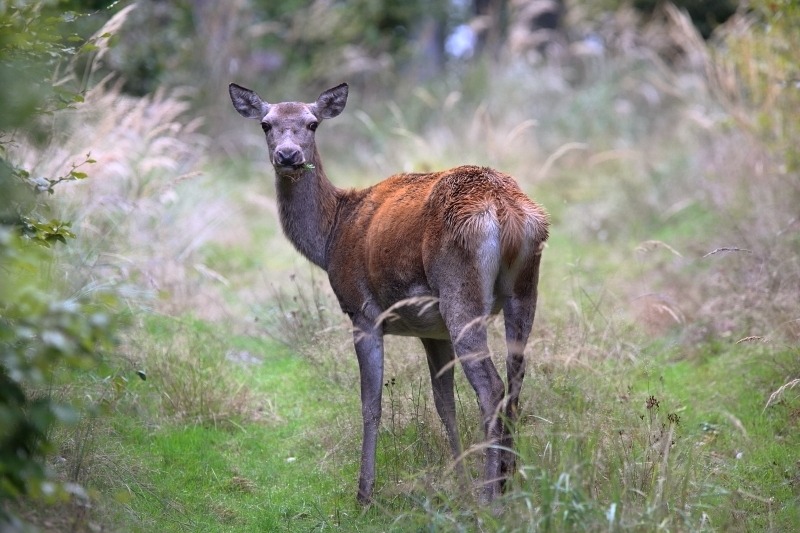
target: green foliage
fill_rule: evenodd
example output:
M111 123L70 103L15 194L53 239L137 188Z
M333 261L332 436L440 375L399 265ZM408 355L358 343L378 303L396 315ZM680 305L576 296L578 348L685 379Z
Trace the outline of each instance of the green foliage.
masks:
M136 9L131 12L124 32L120 33L116 52L107 59L107 69L119 75L124 81L124 89L126 93L140 96L152 93L161 86L168 84L173 86L191 84L194 80L193 75L208 76L204 69L202 37L194 37L202 32L192 10L198 8L195 3L187 0L177 0L169 2L159 2L152 0L138 1ZM239 6L226 9L239 9Z
M449 28L461 22L463 17L447 1L351 0L332 2L312 2L301 0L260 0L232 5L209 2L141 0L132 14L116 50L108 59L106 67L123 78L125 92L139 96L150 93L162 86L194 85L202 91L211 76L227 82L231 75L243 80L268 75L273 85L288 79L290 84L326 84L347 77L349 83L356 83L364 77L386 81L398 79L396 75L411 68L415 55L419 56L420 39L429 35L430 23L436 26L431 44L442 55L445 36ZM200 94L198 98L216 102L214 94Z
M695 26L704 38L708 38L716 27L723 23L735 13L739 3L737 0L675 0L671 2L681 9L686 10ZM633 0L633 6L645 12L649 13L656 9L659 3L659 0Z
M71 235L60 221L42 219L38 213L46 208L36 194L42 190L52 192L52 188L61 178L49 181L44 178L31 178L29 171L10 161L7 147L13 143L15 133L19 132L36 142L44 142L49 135L38 117L81 100L80 96L55 85L54 75L57 64L73 49L62 41L56 25L64 19L42 16L43 3L16 2L11 5L3 1L0 5L0 78L3 82L0 86L0 185L5 194L0 206L0 224L17 226L23 234L46 246ZM47 2L51 6L57 2Z
M0 204L0 224L14 226L20 231L21 235L38 245L48 247L56 242L67 243L66 238L76 237L70 230L71 222L52 218L46 219L45 214L49 212L49 207L43 196L44 192L51 196L54 192L54 187L61 183L85 179L88 175L84 172L77 170L82 165L96 162L87 155L84 162L79 165L73 165L71 170L65 175L52 178L40 176L31 178L30 172L20 166L14 166L0 156L0 185L7 194L6 198ZM4 153L2 145L0 145L0 154Z
M51 437L52 428L55 424L76 422L78 414L73 407L54 401L51 397L35 392L52 384L59 371L74 369L86 370L97 365L97 351L111 343L114 321L105 304L110 302L85 303L72 300L61 300L51 292L42 288L42 269L46 267L48 255L44 249L32 246L11 229L0 229L0 367L0 501L21 496L40 497L50 501L70 495L86 496L76 485L55 483L52 479L44 462L45 455L53 451ZM13 519L0 508L0 528Z
M731 51L721 60L736 73L735 86L722 87L729 105L736 106L735 115L744 119L747 126L763 139L772 152L784 156L787 172L800 172L800 57L800 2L793 0L753 2L764 19L764 24L755 25L751 32L733 32L726 41Z
M25 526L5 508L7 500L23 497L37 498L49 502L71 497L86 499L88 495L77 484L57 482L46 465L45 456L53 451L52 431L57 425L77 422L78 412L70 405L56 401L46 390L54 385L60 373L93 368L98 364L98 352L111 344L114 329L113 300L100 298L92 303L62 298L48 286L48 271L52 258L45 248L75 236L70 230L71 223L50 216L44 193L53 194L55 186L63 182L84 179L88 175L78 168L94 162L87 153L85 162L73 166L64 176L34 177L25 167L13 163L9 148L22 139L35 143L45 143L51 135L42 118L83 101L83 96L63 86L64 65L80 53L92 50L93 44L76 35L62 35L60 24L75 19L76 14L67 12L57 16L46 16L46 10L56 6L57 2L0 2L0 117L0 185L3 195L0 199L0 531L19 531Z
M19 136L34 142L45 143L51 135L42 118L56 111L72 107L84 99L77 89L71 91L59 76L65 76L64 66L80 54L91 50L91 41L78 46L84 39L74 34L62 35L61 25L80 16L72 11L50 16L45 14L46 8L57 6L57 1L44 2L30 2L0 3L0 78L3 82L0 86L0 185L7 194L0 206L0 224L17 226L24 236L41 245L48 246L55 242L64 242L73 235L68 229L70 224L46 216L48 208L40 193L53 194L55 186L62 182L83 179L88 175L77 168L94 162L88 153L84 162L75 166L64 176L50 177L32 176L28 170L11 162L7 149Z
M74 11L47 16L44 9L57 6L58 1L51 0L44 2L25 1L9 3L5 2L0 3L0 76L4 81L0 89L0 132L7 132L16 128L23 128L41 140L46 139L46 130L33 128L33 117L40 114L48 114L57 109L63 109L84 100L80 94L58 83L59 69L77 53L88 51L92 43L77 45L85 40L76 34L62 35L61 24L75 20L78 15Z
M730 18L735 13L740 2L736 0L673 0L671 3L680 9L685 10L690 17L693 24L704 38L708 38L716 28ZM646 15L651 15L658 10L660 5L665 3L661 0L576 0L575 4L580 5L591 17L602 17L604 13L617 10L626 5L630 5Z

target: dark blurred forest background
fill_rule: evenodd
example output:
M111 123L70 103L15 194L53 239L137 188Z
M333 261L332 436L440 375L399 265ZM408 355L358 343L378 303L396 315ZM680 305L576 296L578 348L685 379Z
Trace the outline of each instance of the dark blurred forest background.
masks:
M199 88L198 103L211 96L205 92L231 77L297 86L326 86L344 78L355 87L385 94L387 88L425 83L441 76L462 74L466 65L488 58L493 61L523 59L533 66L546 61L568 63L573 55L633 52L617 48L646 45L634 37L636 26L664 17L663 3L656 0L577 2L567 4L562 0L517 1L483 0L384 1L364 0L340 1L238 1L224 3L200 0L196 1L137 2L137 7L127 18L126 30L115 36L115 45L104 59L101 74L112 73L124 79L124 92L141 96L163 86L191 86ZM64 29L88 39L122 6L118 1L58 1L51 9L74 11L83 14ZM685 10L704 39L710 37L712 30L730 18L740 6L735 0L687 1L674 3ZM669 61L680 59L681 42L648 42ZM613 14L625 9L627 20L614 20Z
M192 2L141 2L129 18L129 25L105 63L107 70L125 78L124 91L137 95L148 94L163 85L209 85L207 80L240 75L250 79L288 78L298 85L327 85L345 77L358 86L394 86L402 79L410 83L424 83L459 68L461 64L485 55L495 60L524 57L534 65L545 59L567 61L572 46L583 41L597 53L621 40L622 35L610 33L626 28L604 28L620 8L629 9L631 25L662 16L658 0L575 2L567 6L563 0L391 1L258 1L222 3L204 0ZM674 3L686 11L704 39L735 13L740 4L732 0L690 1ZM99 29L114 12L111 8L119 2L68 2L61 2L58 8L93 14L71 28L86 38ZM658 50L675 56L679 50Z
M800 467L797 462L800 368L800 3L796 0L228 0L0 0L0 533L23 531L648 531L790 531L800 529ZM377 505L363 512L353 500L358 441L357 370L348 328L324 279L297 256L280 233L272 175L259 130L232 110L226 89L230 81L252 88L268 101L313 100L326 88L347 81L351 95L344 115L322 126L317 137L332 181L340 187L366 187L396 172L434 170L467 163L491 165L516 176L524 191L547 208L554 226L545 256L519 439L522 465L499 514L464 501L450 479L446 444L420 375L421 349L401 339L389 341ZM460 422L465 442L475 444L478 417L466 383L460 381Z

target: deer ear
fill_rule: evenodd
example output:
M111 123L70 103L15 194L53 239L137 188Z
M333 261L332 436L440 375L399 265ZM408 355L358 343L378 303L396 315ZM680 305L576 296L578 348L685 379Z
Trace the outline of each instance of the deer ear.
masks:
M234 107L240 115L246 118L262 120L269 110L269 104L264 101L253 91L233 83L229 83L229 93Z
M332 88L324 91L318 98L315 104L313 104L315 114L322 119L328 119L336 117L344 110L348 95L348 85L344 83Z

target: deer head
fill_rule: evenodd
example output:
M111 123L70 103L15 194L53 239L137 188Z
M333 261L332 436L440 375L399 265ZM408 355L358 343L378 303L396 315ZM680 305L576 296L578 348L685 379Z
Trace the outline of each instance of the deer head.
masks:
M231 82L228 88L232 102L239 114L246 118L259 120L266 137L269 153L270 161L278 174L292 174L309 167L316 151L315 132L322 120L336 117L342 112L346 104L348 93L348 84L341 84L323 92L314 103L289 102L274 104L267 103L253 91Z

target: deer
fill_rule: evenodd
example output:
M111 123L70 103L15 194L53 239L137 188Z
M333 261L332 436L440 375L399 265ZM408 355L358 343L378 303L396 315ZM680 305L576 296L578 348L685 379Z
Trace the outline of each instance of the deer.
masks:
M269 160L274 169L279 219L285 236L302 256L325 271L341 308L352 323L353 341L359 368L363 431L357 501L364 505L372 503L376 476L376 447L381 416L384 369L384 335L419 337L426 355L436 411L441 420L460 478L464 479L461 444L457 427L453 369L458 361L478 400L485 440L484 476L478 500L489 503L501 494L516 465L512 442L526 364L524 352L533 324L537 301L540 262L549 229L547 212L524 194L513 177L488 167L462 166L439 172L397 174L361 190L338 189L326 176L314 135L322 122L342 114L349 94L346 82L321 93L314 103L288 102L269 104L251 90L231 82L229 92L234 108L243 118L258 120L266 138ZM506 348L507 387L489 355L487 319L503 310Z

